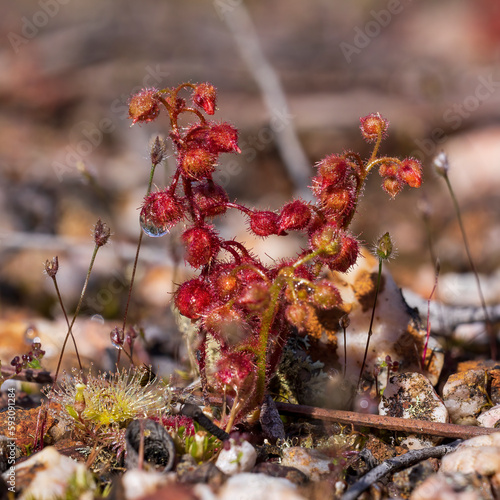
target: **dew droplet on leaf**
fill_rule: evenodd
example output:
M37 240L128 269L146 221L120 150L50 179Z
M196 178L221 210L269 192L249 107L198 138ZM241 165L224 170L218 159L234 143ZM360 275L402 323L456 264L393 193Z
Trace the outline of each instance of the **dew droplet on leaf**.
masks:
M161 225L155 224L150 218L146 217L141 214L140 220L140 224L142 229L147 236L154 237L159 237L163 236L169 232L169 225L165 224L166 225Z

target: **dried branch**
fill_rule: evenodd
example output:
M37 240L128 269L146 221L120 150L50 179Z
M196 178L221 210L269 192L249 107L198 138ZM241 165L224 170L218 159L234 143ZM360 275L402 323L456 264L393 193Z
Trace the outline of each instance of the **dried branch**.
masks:
M276 403L277 408L280 413L287 415L292 415L356 426L370 427L413 434L423 434L448 438L459 438L468 439L479 435L490 434L494 432L498 432L498 429L433 422L428 421L359 413L347 411L333 410L301 405L297 405L285 403Z
M341 498L341 500L355 500L362 493L366 490L373 484L388 475L395 472L409 467L429 458L441 458L445 455L455 450L457 446L463 441L459 439L449 444L410 451L407 453L387 460L367 473L358 481L351 486Z
M349 411L335 410L295 404L276 402L276 407L280 414L320 420L327 422L332 422L360 427L368 427L413 434L422 434L446 438L467 439L481 435L485 435L500 431L497 429L435 422L378 415L358 413ZM199 405L203 404L202 398L194 396L192 394L174 390L175 400L179 403L189 402ZM212 406L222 406L222 398L210 397L209 401Z

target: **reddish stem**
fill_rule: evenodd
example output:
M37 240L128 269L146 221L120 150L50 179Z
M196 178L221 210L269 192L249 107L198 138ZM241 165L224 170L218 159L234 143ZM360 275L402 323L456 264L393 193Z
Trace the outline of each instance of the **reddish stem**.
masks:
M436 262L436 269L434 286L428 299L427 323L426 339L423 351L421 363L422 370L426 369L425 368L425 362L430 334L431 327L430 318L430 303L433 296L437 288L440 269L440 264L439 259Z

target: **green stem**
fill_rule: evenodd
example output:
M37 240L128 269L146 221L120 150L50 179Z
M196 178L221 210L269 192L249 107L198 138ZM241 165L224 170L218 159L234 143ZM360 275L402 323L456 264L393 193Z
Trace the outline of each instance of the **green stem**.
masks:
M365 177L366 179L366 176L375 165L386 162L396 163L400 163L400 162L397 158L385 156L386 157L373 158L372 157L368 163L367 163L365 171L366 171Z
M257 401L260 403L264 397L266 385L266 379L267 361L269 333L277 311L279 303L279 298L283 285L288 278L280 275L275 280L269 289L270 297L270 303L268 307L263 313L257 351L257 368L256 395ZM322 250L317 250L306 255L293 264L292 268L296 268L321 254Z
M323 253L323 249L316 249L316 250L305 255L299 259L291 266L295 269L315 258Z
M279 297L283 284L283 280L279 275L271 286L269 291L270 295L270 304L263 314L262 319L257 352L257 370L256 393L257 402L260 403L264 397L266 385L267 353L268 347L268 342L270 330L275 317L279 302Z

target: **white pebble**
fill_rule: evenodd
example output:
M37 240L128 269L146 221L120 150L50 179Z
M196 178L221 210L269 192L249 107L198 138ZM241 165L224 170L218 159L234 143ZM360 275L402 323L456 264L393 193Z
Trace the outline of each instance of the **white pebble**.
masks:
M132 469L125 472L122 477L122 481L125 497L127 500L131 500L145 496L154 494L157 490L171 480L171 475L153 471L148 471L137 469Z
M448 379L442 390L444 402L447 408L453 423L463 425L477 425L476 417L487 402L487 398L484 389L486 373L482 368L478 370L470 370L453 374Z
M228 479L218 496L218 500L262 500L266 499L281 500L305 500L305 498L296 491L296 486L287 479L272 477L262 473L243 473L234 476Z
M68 487L68 483L71 478L75 478L82 487L88 487L90 491L93 487L91 478L87 469L83 463L79 463L61 454L53 447L46 447L41 451L33 455L25 461L15 466L15 487L23 490L20 499L32 498L36 498L41 500L57 498L64 498ZM3 474L3 478L7 481L10 487L8 474L9 470ZM29 480L29 485L24 485L25 480Z
M230 447L228 450L222 449L216 462L216 466L225 474L232 475L243 472L248 472L255 466L257 455L255 448L248 441L243 441L236 443L234 439L230 438Z
M480 414L477 418L479 425L483 427L494 428L496 424L500 421L500 405L496 405Z
M419 373L403 373L391 377L390 382L384 392L379 405L379 414L403 418L445 423L448 419L448 413L447 409L429 381L425 376ZM418 435L409 435L400 442L410 449L419 449L435 445L440 442L441 438L433 437L425 437Z
M308 476L312 481L318 481L321 475L330 473L329 463L332 463L332 459L313 449L298 447L290 447L284 449L281 463L282 465L296 468Z
M440 470L440 473L460 472L465 474L478 473L487 476L492 476L500 471L500 448L493 446L488 446L484 447L464 447L453 452L443 457Z

